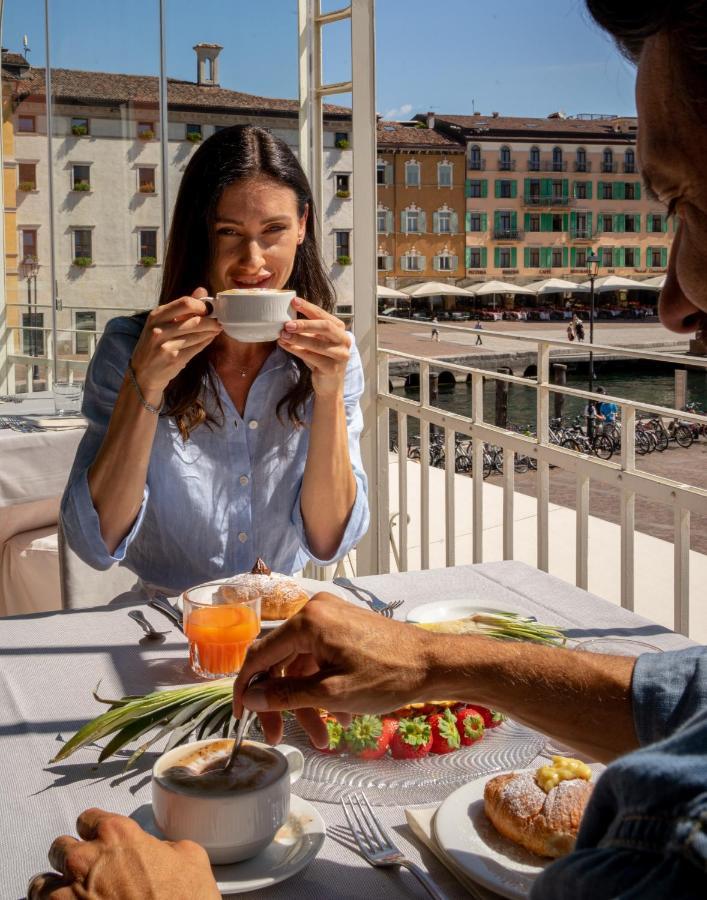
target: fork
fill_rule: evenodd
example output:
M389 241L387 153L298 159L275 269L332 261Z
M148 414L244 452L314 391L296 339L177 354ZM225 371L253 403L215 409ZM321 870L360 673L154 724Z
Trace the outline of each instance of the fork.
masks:
M371 610L388 618L393 618L393 611L405 602L401 599L385 603L375 596L371 591L356 585L347 578L337 578L334 583L340 585L348 590L352 593L360 600L368 605Z
M370 806L365 794L361 792L343 796L341 801L350 829L363 857L371 866L383 868L401 866L409 870L420 882L434 900L447 900L446 896L434 883L428 874L403 854L393 842L388 832L379 822Z

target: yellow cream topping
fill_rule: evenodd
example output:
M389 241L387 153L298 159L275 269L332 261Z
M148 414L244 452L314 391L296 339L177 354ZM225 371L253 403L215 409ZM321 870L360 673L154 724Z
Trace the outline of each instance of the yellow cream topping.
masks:
M581 779L590 781L592 773L590 768L583 762L575 758L553 755L551 765L542 766L537 770L535 778L537 784L546 794L563 780Z

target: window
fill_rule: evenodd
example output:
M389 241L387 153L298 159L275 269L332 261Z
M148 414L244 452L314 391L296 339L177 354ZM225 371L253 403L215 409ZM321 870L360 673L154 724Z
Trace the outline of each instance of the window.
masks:
M601 263L603 267L613 268L613 248L601 248Z
M604 182L603 185L603 199L613 199L613 184L610 182Z
M481 259L481 248L467 248L468 264L469 268L477 269L481 268L482 264Z
M22 313L22 351L24 355L36 357L45 355L44 332L43 328L44 324L44 313L38 312Z
M382 160L378 160L377 165L377 184L384 186L392 184L392 165Z
M419 210L413 209L415 210L407 210L405 214L406 220L406 227L405 229L406 233L419 233L420 229L419 216Z
M350 195L350 174L346 173L337 173L335 177L336 191L336 196L340 198L348 198Z
M349 136L348 132L335 132L335 138L334 142L336 147L340 149L347 149L349 145Z
M454 271L456 268L456 258L451 254L447 252L443 252L437 256L435 262L437 271Z
M587 250L584 248L577 248L575 252L575 264L576 268L585 268L587 264Z
M36 174L36 163L18 163L18 189L21 191L33 191L37 189Z
M528 187L528 199L539 199L540 195L541 183L539 179L530 179Z
M156 187L156 170L152 167L138 167L138 191L141 193L145 193L150 194L155 193Z
M137 137L144 140L152 140L155 135L154 122L139 121L137 124Z
M154 265L157 260L157 229L141 229L139 232L139 253L138 258L141 263L150 265Z
M452 187L452 163L444 162L438 164L437 168L438 176L438 187Z
M385 209L377 209L377 233L382 234L387 233L387 217Z
M528 218L528 231L535 232L539 232L541 227L541 222L539 214L530 214Z
M508 171L512 169L512 163L510 147L504 146L500 148L499 157L499 169L503 171Z
M513 195L513 186L514 182L509 180L502 180L498 182L499 186L499 191L498 196L501 198L511 198Z
M90 229L74 229L73 234L73 257L75 264L77 260L88 260L88 263L84 262L84 265L92 263L92 233Z
M664 249L667 252L666 248L649 248L650 256L650 266L653 268L658 268L665 265L664 256Z
M652 214L648 216L649 220L649 226L648 231L653 232L661 232L663 229L663 219L662 215L658 214Z
M76 311L74 328L76 333L74 334L75 352L78 355L90 355L91 345L91 334L96 332L96 311Z
M393 267L393 258L388 254L383 253L379 253L377 257L377 265L378 271L391 271Z
M564 167L563 158L563 150L559 147L554 147L552 153L552 167L553 171L562 171Z
M21 261L38 259L38 234L37 229L21 229Z
M530 149L529 154L529 162L528 167L530 171L540 171L540 153L539 148L534 146Z
M588 228L587 222L588 222L586 213L577 213L576 216L575 233L583 236L587 236Z
M614 231L613 222L613 216L609 214L604 214L601 218L602 226L600 230L606 233Z
M482 198L482 182L479 180L468 180L468 197L473 198Z
M627 232L637 232L640 230L638 216L630 215L625 215L625 226L624 230Z
M88 191L91 189L90 176L90 166L85 164L74 164L72 167L72 174L71 189L74 191Z
M18 115L18 132L23 133L36 133L36 123L35 116L29 115Z
M470 147L469 154L469 168L472 170L479 170L482 168L481 149L477 144Z
M528 268L540 268L540 248L528 248Z
M440 210L437 214L438 233L443 233L448 234L452 233L451 220L451 210Z
M587 163L586 148L581 147L576 150L576 159L575 170L579 172L587 172Z
M197 142L201 140L202 136L202 128L201 124L192 124L186 124L186 136L187 140L191 140Z
M552 248L552 257L551 266L554 268L561 268L563 264L563 248Z
M637 199L636 195L635 186L634 182L627 182L624 186L624 193L625 199L630 200Z
M405 162L405 185L409 187L420 187L420 167L419 163L412 161Z
M501 235L510 236L513 229L512 227L513 219L513 213L510 211L499 211L496 216L496 232Z
M554 180L552 183L552 198L555 200L563 199L565 196L564 189L564 185L562 180Z
M482 214L479 212L470 212L468 215L468 231L473 232L478 232L482 231Z
M342 264L345 259L347 264L350 261L351 254L350 249L350 231L346 230L347 231L335 231L335 256L337 261Z
M418 252L412 252L401 257L401 268L408 271L423 271L424 267L424 258Z
M624 172L629 173L635 173L636 171L635 153L633 149L626 149L624 156Z
M510 268L512 264L511 261L512 257L511 252L511 248L498 248L498 266L503 269L504 268Z
M604 148L602 155L602 172L614 172L613 151L609 148Z
M576 199L588 199L587 182L580 181L575 183L575 195Z
M71 122L71 133L75 136L85 136L89 134L89 119L84 117L72 117Z
M556 232L563 232L563 218L562 214L553 214L551 224L551 231Z
M639 265L637 248L625 248L624 253L624 265L627 267L636 267Z

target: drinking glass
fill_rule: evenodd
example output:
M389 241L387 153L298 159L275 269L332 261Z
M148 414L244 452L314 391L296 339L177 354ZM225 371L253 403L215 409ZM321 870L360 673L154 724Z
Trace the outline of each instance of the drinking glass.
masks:
M248 649L259 633L261 613L260 598L235 602L224 597L219 590L223 583L214 582L201 585L185 591L183 598L184 630L189 642L189 660L192 670L201 677L212 679L235 676L241 668Z
M80 413L81 409L82 387L82 383L63 381L54 381L52 390L55 412L57 414L73 414Z

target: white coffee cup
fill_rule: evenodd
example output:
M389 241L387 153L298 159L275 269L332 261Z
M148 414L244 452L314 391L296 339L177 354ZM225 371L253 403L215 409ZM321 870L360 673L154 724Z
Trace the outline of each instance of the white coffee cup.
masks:
M263 342L277 340L285 323L296 316L291 304L296 295L295 290L241 289L232 289L217 293L215 298L208 297L203 299L211 301L214 307L210 317L217 318L229 336L242 342Z
M236 791L210 792L203 794L183 790L159 777L169 768L177 765L189 754L214 743L214 740L202 740L175 748L159 757L152 770L152 803L154 819L161 832L170 840L192 840L204 847L212 864L227 864L249 859L267 847L277 832L285 823L289 813L291 785L301 777L305 758L297 748L280 744L277 749L262 743L251 741L244 742L268 751L278 758L274 779L265 785Z

